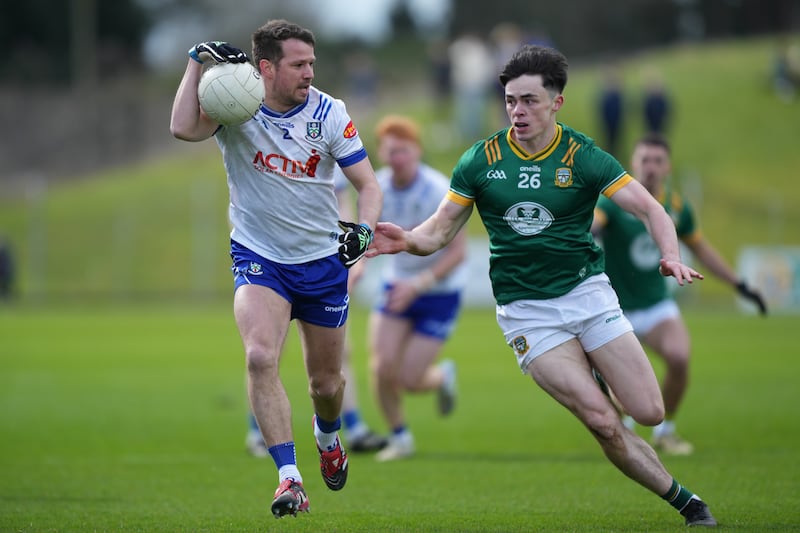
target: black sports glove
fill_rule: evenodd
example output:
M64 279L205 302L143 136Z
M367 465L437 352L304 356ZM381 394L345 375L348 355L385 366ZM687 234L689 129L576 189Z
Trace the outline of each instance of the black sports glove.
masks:
M765 303L761 295L757 292L749 288L746 283L743 281L736 285L737 290L740 295L744 298L756 304L758 307L761 315L767 315L767 308Z
M338 249L338 258L346 268L349 268L364 256L373 238L373 231L365 224L357 224L339 220L338 225L345 233L339 234L338 239L341 244Z
M196 45L189 50L189 56L193 59L201 64L208 60L212 60L216 63L243 63L249 61L246 53L226 42L220 41L208 41Z

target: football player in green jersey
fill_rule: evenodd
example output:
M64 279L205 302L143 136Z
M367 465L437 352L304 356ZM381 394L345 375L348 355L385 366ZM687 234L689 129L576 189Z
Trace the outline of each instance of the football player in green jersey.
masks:
M497 306L497 321L523 372L579 419L594 436L611 462L624 474L666 500L684 516L687 525L717 525L705 502L671 477L650 444L624 426L614 406L593 377L592 368L597 369L615 393L620 404L638 423L653 426L664 420L664 405L653 367L622 311L604 270L603 253L589 232L598 195L605 195L644 222L660 251L660 274L674 277L680 285L704 277L681 261L675 227L662 206L608 154L597 147L590 138L555 120L564 102L563 90L567 80L567 59L555 49L526 44L505 65L500 75L510 126L475 144L463 154L452 173L450 190L434 214L410 232L390 223L379 223L369 255L404 252L425 256L445 246L460 231L476 206L489 237L490 277Z
M653 428L653 445L657 450L674 455L687 455L692 453L694 447L675 433L674 418L687 387L690 346L689 334L665 280L659 273L659 252L642 223L621 209L611 200L601 196L595 210L592 233L600 236L604 244L606 259L606 271L619 297L621 306L639 338L664 360L665 368L662 385L662 393L665 409L665 420ZM632 159L633 176L661 203L676 225L677 235L691 251L696 259L714 275L737 290L742 297L754 303L762 314L766 314L766 305L759 293L751 289L733 270L699 230L691 206L683 197L670 187L669 178L671 174L670 149L665 138L657 134L648 134L635 144ZM625 422L630 428L633 424L633 420L626 416Z

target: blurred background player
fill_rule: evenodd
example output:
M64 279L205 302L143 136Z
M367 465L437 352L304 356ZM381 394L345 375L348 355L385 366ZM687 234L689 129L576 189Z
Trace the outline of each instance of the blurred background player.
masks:
M433 364L454 327L461 303L461 294L466 282L466 261L467 240L465 231L461 231L447 247L425 257L403 254L387 257L382 272L382 293L369 318L369 346L374 392L391 434L387 446L375 456L378 461L387 461L412 456L415 450L414 439L408 426L402 404L403 393L438 392L438 410L441 415L448 415L454 407L456 388L456 369L453 360L443 360L438 365ZM422 151L419 128L415 122L405 117L389 115L383 118L376 127L379 158L387 165L375 172L383 194L383 206L380 220L390 221L410 230L433 214L448 191L449 181L444 175L421 161Z
M346 381L342 403L342 422L344 426L344 434L348 451L353 452L370 452L382 449L387 443L386 437L375 433L368 427L361 417L358 405L357 386L351 363L352 346L350 336L346 334L344 351L342 358L342 372ZM349 183L343 173L337 167L334 178L339 209L340 220L355 220L355 212L352 191L349 187ZM249 453L255 457L264 457L269 455L260 430L251 410L248 414L248 431L246 437L246 447ZM348 292L352 295L352 288L357 279L355 272L351 269L348 281Z
M284 20L270 20L252 34L253 61L265 86L265 98L256 116L238 126L222 126L203 113L198 101L198 85L204 70L203 63L248 62L247 54L225 42L213 41L198 44L189 50L189 59L173 103L170 130L175 137L187 141L200 141L214 137L221 150L230 192L231 252L234 280L233 311L245 354L250 404L277 470L279 482L270 509L276 518L309 510L310 504L297 463L292 424L291 403L280 376L280 359L291 321L295 321L300 337L313 412L312 430L318 452L320 473L329 490L342 490L347 480L349 460L338 435L345 381L341 369L349 302L347 270L365 254L381 208L381 193L367 153L344 103L312 85L315 69L315 37L311 31ZM341 221L336 202L333 167L340 166L358 194L358 223Z
M652 428L653 447L667 454L684 455L692 453L693 446L676 434L674 420L688 384L690 345L689 334L666 280L659 272L660 253L643 223L628 214L605 196L598 201L592 226L592 233L601 237L605 251L606 271L619 298L622 309L633 326L638 337L664 361L666 368L661 387L665 409L665 420ZM669 145L663 136L653 133L645 135L635 146L632 157L632 174L662 205L675 223L678 237L691 251L696 259L714 275L737 290L742 297L754 303L762 314L766 314L766 306L760 294L752 290L736 274L699 230L693 210L685 198L673 189L670 182L671 169ZM628 427L633 427L634 421L626 415L625 422Z

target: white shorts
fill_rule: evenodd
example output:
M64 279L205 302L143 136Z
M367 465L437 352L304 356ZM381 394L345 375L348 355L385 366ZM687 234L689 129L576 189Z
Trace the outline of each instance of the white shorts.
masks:
M585 351L592 351L633 329L630 323L621 311L617 297L605 273L587 279L563 296L540 300L520 300L496 307L496 318L508 344L515 352L519 366L523 372L536 357L574 338L579 340Z
M650 307L633 311L626 311L625 313L633 328L637 336L645 336L657 325L666 320L680 316L680 311L678 306L675 301L671 299L666 299Z

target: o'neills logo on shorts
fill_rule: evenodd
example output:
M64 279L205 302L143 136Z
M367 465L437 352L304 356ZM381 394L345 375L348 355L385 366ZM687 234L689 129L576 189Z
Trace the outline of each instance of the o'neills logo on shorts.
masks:
M529 347L528 347L526 338L523 336L517 336L512 341L512 346L516 353L520 355L524 354L528 351Z

